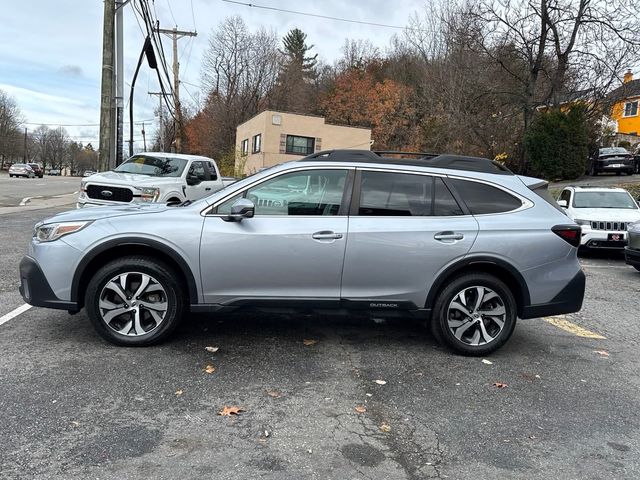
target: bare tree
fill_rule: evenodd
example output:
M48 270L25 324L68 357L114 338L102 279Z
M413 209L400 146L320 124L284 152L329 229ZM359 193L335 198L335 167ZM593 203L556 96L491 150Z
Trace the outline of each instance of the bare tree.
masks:
M65 165L68 158L68 148L69 138L66 130L62 127L58 127L58 128L50 130L47 136L47 150L48 162L54 167L62 170Z
M15 159L18 153L22 153L22 145L20 131L19 127L22 117L20 110L14 98L10 96L5 92L0 89L0 169L4 168L5 161L8 159Z
M49 139L50 129L45 125L39 125L31 135L33 139L33 143L35 150L35 156L40 162L42 164L43 170L46 170L47 166L49 163Z

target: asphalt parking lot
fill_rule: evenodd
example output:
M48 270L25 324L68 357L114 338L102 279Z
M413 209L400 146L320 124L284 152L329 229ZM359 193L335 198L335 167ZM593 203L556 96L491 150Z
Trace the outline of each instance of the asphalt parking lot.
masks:
M639 348L640 274L625 264L619 255L582 257L587 277L587 294L582 312L564 317L521 321L508 345L487 359L454 356L435 344L423 328L411 320L375 321L370 318L243 313L221 316L190 316L171 341L156 347L140 349L118 348L103 342L92 329L83 311L71 317L66 312L31 308L0 325L0 478L201 479L412 479L435 478L468 479L516 478L529 479L635 479L640 477L640 373ZM0 212L0 317L24 304L19 296L17 268L35 222L69 207ZM238 416L218 416L226 405L244 409Z

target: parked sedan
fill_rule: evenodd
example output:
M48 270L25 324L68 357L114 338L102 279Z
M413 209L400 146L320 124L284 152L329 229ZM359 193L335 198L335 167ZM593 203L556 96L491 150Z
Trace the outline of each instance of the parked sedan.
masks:
M609 172L615 172L618 176L624 172L628 175L635 173L636 168L634 156L624 148L620 147L610 147L608 148L600 148L595 156L591 160L589 172L592 176L596 176L600 173Z
M20 163L16 163L11 166L8 173L10 177L20 177L33 178L36 176L34 171L29 165Z

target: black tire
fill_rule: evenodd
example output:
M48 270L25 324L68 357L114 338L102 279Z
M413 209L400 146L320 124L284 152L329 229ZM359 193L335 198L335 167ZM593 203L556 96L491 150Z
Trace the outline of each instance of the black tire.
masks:
M431 322L431 331L437 341L459 354L470 356L480 356L490 354L504 345L512 335L516 324L517 316L517 306L513 294L503 281L492 275L480 272L470 272L454 278L439 294L435 302ZM462 325L471 324L465 331L471 332L481 330L478 322L483 322L484 331L496 333L493 339L483 344L472 345L461 339L457 339L449 325L450 305L458 294L468 288L471 292L473 287L483 287L484 292L491 291L497 295L491 300L496 305L504 307L503 325L500 331L499 324L487 316L479 314L477 319L468 321ZM480 305L487 305L487 302ZM453 322L458 321L452 318Z
M599 173L595 165L592 165L590 172L591 176L598 176L598 172Z
M634 269L635 269L640 272L640 265L632 265Z
M116 345L141 347L157 344L169 337L181 321L185 308L185 293L179 282L179 277L173 269L155 258L140 256L130 256L117 259L100 268L89 282L85 296L85 306L90 320L99 335L108 341ZM136 287L135 280L136 276L147 275L164 290L157 294L160 299L161 304L166 304L166 310L160 322L157 322L155 327L151 327L155 321L149 309L141 305L137 306L141 316L145 316L149 326L149 330L141 329L146 333L138 334L133 327L129 327L129 335L118 332L103 320L100 305L101 296L115 291L104 287L113 279L127 273L132 275L132 289L127 288L125 293L130 293ZM131 296L127 296L126 301L132 303L123 305L133 309L116 316L111 323L120 322L120 326L126 325L128 320L133 324L133 314L136 300ZM149 305L153 303L147 295L146 299Z
M167 199L166 205L169 206L175 206L180 204L181 202L180 200L174 197L168 200Z
M621 176L622 172L621 171L617 171L616 174L617 176Z

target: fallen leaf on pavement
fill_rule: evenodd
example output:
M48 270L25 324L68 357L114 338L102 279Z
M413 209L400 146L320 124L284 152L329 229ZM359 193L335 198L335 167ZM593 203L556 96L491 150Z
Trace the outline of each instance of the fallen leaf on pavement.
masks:
M366 411L366 407L361 405L359 405L355 407L356 412L361 413L365 413Z
M502 388L506 388L508 385L506 383L496 382L492 385L500 389Z
M375 380L375 384L376 383L379 385L385 385L387 382L384 380L377 379L379 380Z
M239 415L240 413L245 411L245 410L239 407L235 406L224 406L222 410L218 412L218 415L222 416L226 416Z
M319 341L318 340L312 339L305 339L304 338L303 343L305 346L310 346L315 344Z
M207 374L213 374L211 373L215 372L215 367L212 365L207 365L204 370Z
M594 352L604 357L609 357L610 355L609 353L603 350L595 350Z
M489 365L491 365L494 363L486 359L482 359L482 363Z
M383 424L379 426L380 431L387 433L391 431L391 428L389 424L383 423Z
M265 392L268 393L266 394L274 398L279 398L282 394L280 391L276 390L269 390Z
M71 424L75 427L79 427L80 423L79 425L79 422L75 421L72 421Z
M219 347L218 347L209 346L205 347L205 350L209 352L214 353L218 351L219 349Z
M183 394L183 390L181 389L180 389L176 391L175 394L177 396L181 396Z

